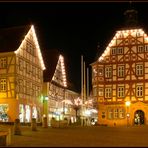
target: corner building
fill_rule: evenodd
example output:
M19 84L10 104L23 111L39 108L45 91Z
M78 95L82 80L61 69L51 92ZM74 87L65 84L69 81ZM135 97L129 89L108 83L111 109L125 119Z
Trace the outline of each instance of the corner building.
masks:
M31 122L31 118L36 118L38 123L41 121L42 109L43 103L42 105L42 100L41 93L42 95L43 75L43 71L45 68L40 49L35 31L34 26L26 25L28 26L21 26L8 28L0 30L0 121L5 121L14 122L15 118L19 118L21 122Z
M136 27L129 27L122 30L117 31L109 44L102 54L98 59L98 60L91 64L92 68L92 79L93 95L98 101L98 110L99 108L98 117L98 122L100 125L117 126L125 126L140 125L145 124L143 125L148 125L148 36L142 28Z

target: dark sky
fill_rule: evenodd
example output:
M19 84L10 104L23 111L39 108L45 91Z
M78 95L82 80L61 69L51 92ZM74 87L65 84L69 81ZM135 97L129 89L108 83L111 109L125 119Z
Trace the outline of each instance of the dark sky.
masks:
M104 50L116 32L116 31L121 29L124 25L124 11L130 8L135 8L138 12L139 23L143 24L145 30L148 30L148 3L132 2L134 3L124 2L110 2L85 3L87 2L79 3L64 3L55 2L57 3L46 2L34 2L32 3L22 2L21 3L15 2L0 3L0 17L1 15L0 24L0 28L6 27L29 24L34 24L36 29L39 42L42 51L45 50L49 50L53 48L57 48L61 50L65 58L68 84L76 90L80 92L81 84L81 55L83 55L87 66L90 68L89 64L93 62L97 59L99 54ZM97 49L97 45L99 42L99 49Z

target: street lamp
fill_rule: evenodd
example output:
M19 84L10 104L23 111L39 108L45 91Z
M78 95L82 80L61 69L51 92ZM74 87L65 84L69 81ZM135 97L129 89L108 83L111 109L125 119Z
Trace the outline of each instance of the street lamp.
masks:
M130 117L129 108L131 104L131 102L130 101L126 101L125 103L126 107L127 115L126 113L127 121L127 127L129 125L129 121Z

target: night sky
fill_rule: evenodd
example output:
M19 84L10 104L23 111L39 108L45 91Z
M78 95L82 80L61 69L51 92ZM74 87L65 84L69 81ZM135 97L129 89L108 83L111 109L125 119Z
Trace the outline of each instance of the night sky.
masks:
M34 3L20 2L22 3L14 2L12 3L8 2L6 3L0 3L0 13L1 19L0 24L0 28L22 25L30 24L34 24L37 32L37 35L42 52L55 48L59 49L65 58L67 75L68 85L73 89L80 92L81 84L81 56L83 54L87 67L91 67L88 65L95 61L108 44L117 31L123 28L125 24L124 15L123 16L124 11L130 8L135 8L138 12L138 18L140 24L147 33L148 31L148 3L132 2L131 4L128 2L114 2L108 3L110 2L85 3L87 2L79 3L64 3L55 2L57 3L46 2L32 2ZM46 59L43 60L48 60L48 54ZM99 43L99 48L96 47Z

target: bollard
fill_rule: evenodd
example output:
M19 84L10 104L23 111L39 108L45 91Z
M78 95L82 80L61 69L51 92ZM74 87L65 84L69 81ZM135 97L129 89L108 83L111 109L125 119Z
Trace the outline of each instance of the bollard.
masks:
M42 126L42 127L47 128L48 126L47 121L47 117L43 117Z
M32 131L37 131L37 127L36 118L32 118L31 127Z
M21 135L20 122L20 120L19 119L15 119L14 126L14 135Z

